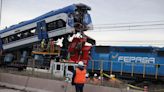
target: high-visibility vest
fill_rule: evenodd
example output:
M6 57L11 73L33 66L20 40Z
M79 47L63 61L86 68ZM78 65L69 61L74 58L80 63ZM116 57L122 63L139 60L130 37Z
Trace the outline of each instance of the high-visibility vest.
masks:
M81 70L77 68L76 69L76 73L74 81L74 83L81 84L85 83L86 81L86 76L85 78L86 73L86 69L82 70Z
M41 43L41 48L44 48L44 40L42 40Z

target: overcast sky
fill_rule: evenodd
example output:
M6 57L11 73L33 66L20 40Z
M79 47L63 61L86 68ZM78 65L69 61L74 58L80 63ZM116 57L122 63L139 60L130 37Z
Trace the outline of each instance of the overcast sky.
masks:
M123 24L117 24L120 23L131 23L136 25L137 24L145 24L145 20L146 21L156 21L154 22L148 22L148 24L164 24L164 0L3 0L2 22L1 27L2 29L6 26L8 26L19 23L19 22L27 20L32 19L43 14L52 10L57 10L55 9L61 8L74 3L83 3L89 5L92 9L92 11L90 11L91 17L92 17L93 25L95 25L94 31L90 31L86 33L95 39L96 39L98 44L119 45L155 45L160 43L161 46L164 46L164 25L156 26L151 26L143 27L139 27L121 28L117 29L117 28L112 29L111 27L120 25L125 25ZM106 25L110 27L104 30L103 27L101 29L96 26L105 26L99 24L111 24L113 25ZM140 29L141 30L136 30L136 29ZM120 42L120 41L124 41L125 42ZM144 22L144 23L140 23L140 22ZM130 42L133 41L135 42Z

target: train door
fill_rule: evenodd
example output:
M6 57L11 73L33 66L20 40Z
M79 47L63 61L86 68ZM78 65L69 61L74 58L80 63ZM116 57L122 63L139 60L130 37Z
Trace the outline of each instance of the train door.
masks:
M47 39L48 37L47 29L46 28L46 24L45 20L38 22L37 25L38 39L42 40L43 39Z

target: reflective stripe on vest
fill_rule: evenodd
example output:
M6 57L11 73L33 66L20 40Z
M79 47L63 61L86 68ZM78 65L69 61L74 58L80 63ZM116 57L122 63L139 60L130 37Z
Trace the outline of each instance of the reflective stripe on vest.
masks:
M74 82L78 84L79 82L79 84L82 83L82 84L86 82L86 76L85 78L86 73L86 69L82 70L81 70L77 68L76 70L76 74L75 77Z

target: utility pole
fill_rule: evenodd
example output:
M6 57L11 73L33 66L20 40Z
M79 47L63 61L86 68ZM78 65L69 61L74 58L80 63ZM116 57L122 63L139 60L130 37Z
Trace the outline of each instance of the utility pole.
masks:
M3 0L1 0L0 5L0 28L1 26L2 14L2 10Z

